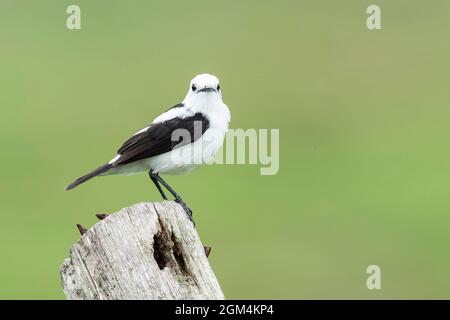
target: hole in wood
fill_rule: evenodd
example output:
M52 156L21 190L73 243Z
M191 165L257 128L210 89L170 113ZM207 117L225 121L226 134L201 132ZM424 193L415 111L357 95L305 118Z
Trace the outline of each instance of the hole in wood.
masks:
M156 261L160 270L163 270L170 262L170 252L171 248L169 247L168 246L168 240L165 233L161 231L154 235L153 248L153 254L154 258Z

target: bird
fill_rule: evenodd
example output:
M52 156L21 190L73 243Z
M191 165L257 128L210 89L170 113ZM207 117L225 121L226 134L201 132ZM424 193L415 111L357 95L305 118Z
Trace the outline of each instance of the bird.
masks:
M190 82L187 94L182 101L163 112L149 124L134 134L120 146L115 157L108 162L77 179L65 187L66 192L98 176L119 175L128 175L146 172L164 200L168 199L162 187L166 189L183 208L191 222L195 224L192 215L192 211L177 192L159 175L162 174L177 175L187 173L204 164L211 162L222 145L231 119L231 114L229 108L223 101L219 79L214 75L203 73L194 77Z

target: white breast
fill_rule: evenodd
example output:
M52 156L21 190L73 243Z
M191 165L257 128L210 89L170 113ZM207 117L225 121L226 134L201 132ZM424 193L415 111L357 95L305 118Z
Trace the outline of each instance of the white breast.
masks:
M187 110L184 112L194 114L201 111L207 118L209 122L209 127L202 136L192 144L186 145L161 155L149 159L149 163L152 169L156 172L171 174L179 174L191 171L201 165L212 161L223 143L225 135L228 129L228 124L230 120L230 113L228 107L221 101L204 106L186 106Z

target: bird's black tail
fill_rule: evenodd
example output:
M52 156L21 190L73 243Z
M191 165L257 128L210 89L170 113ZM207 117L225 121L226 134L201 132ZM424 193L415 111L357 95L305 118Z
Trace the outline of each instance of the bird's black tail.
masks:
M65 187L65 191L66 191L70 190L87 181L95 177L96 176L101 174L109 170L113 165L112 165L108 163L103 165L89 173L79 178L67 186Z

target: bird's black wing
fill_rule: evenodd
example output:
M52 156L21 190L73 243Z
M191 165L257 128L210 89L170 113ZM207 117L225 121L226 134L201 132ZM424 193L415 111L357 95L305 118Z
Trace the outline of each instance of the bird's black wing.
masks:
M116 160L103 165L89 173L79 178L67 186L64 190L70 190L100 174L104 173L116 166L120 166L140 160L152 157L168 152L177 147L191 143L200 138L209 127L209 120L201 113L197 113L192 116L173 118L164 122L151 124L146 131L139 132L125 142L118 151L120 156ZM181 132L178 140L172 141L172 135L176 129L185 129L190 135L189 140ZM201 127L201 132L194 132L199 130ZM174 107L182 107L178 105Z
M184 117L178 117L159 123L151 124L147 130L136 134L126 141L117 152L122 156L113 165L122 165L143 159L153 157L168 152L175 148L196 141L209 127L209 120L201 113L197 113L192 116ZM172 141L172 133L178 129L184 129L188 131L190 135L190 140L182 139L185 137L180 137L177 141ZM201 128L201 134L194 132L194 128Z

